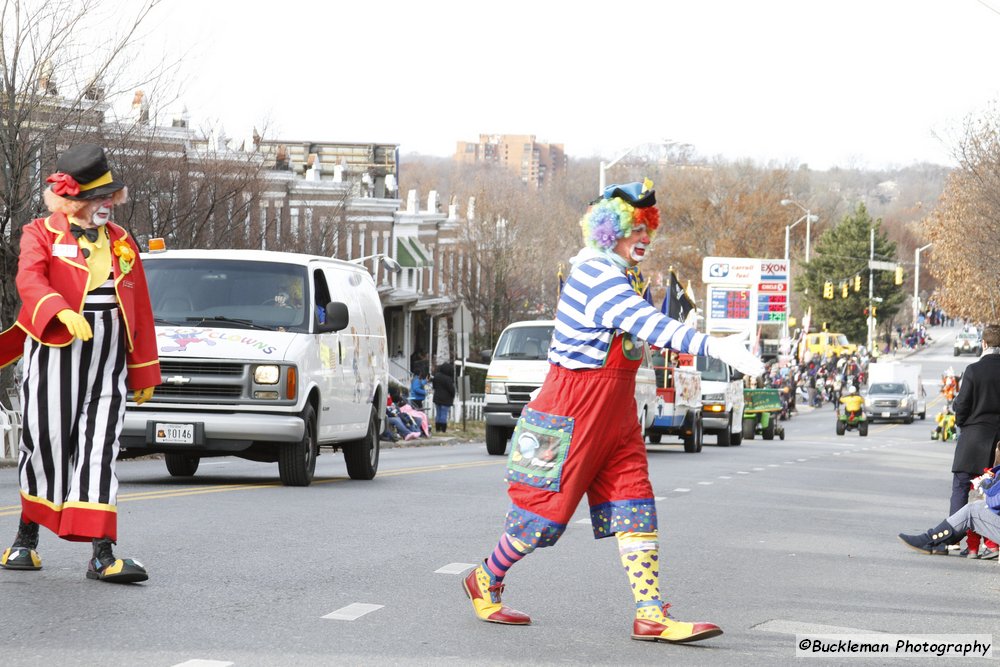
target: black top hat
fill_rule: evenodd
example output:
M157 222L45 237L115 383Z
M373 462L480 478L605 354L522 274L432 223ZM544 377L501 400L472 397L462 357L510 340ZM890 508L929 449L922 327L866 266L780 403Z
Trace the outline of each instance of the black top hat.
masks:
M56 166L57 172L48 178L47 182L52 183L54 193L69 200L90 200L104 197L124 188L125 184L113 178L104 150L99 146L92 144L81 144L68 149L58 158Z

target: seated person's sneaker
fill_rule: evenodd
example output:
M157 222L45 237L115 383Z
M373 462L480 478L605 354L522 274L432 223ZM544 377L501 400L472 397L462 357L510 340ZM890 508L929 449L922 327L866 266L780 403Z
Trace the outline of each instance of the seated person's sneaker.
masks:
M667 612L670 604L664 604L662 608L662 614L659 620L638 617L634 620L632 638L636 640L647 641L660 641L672 643L685 643L699 641L723 634L722 630L715 624L704 622L683 622L673 619Z
M137 583L148 580L148 575L142 564L132 559L118 559L113 555L111 539L93 540L94 553L88 564L86 578L116 583Z
M38 524L27 522L21 519L14 543L0 555L0 567L13 570L38 570L42 567L40 557L36 551L38 543L39 531Z
M477 617L485 621L506 624L525 625L530 624L531 620L529 616L501 604L501 594L505 585L496 582L495 578L490 571L481 565L475 568L463 581L463 587L467 595L472 601Z

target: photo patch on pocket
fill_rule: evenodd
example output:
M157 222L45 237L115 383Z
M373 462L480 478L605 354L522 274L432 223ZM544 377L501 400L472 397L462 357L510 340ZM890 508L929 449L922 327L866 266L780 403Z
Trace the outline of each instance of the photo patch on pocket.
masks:
M506 480L552 491L559 491L562 469L568 454L573 428L573 418L547 414L526 407L512 436Z

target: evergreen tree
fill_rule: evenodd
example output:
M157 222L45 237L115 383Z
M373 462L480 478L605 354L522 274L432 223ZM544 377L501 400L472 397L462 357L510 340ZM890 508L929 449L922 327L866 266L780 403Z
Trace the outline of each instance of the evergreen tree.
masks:
M867 342L867 318L866 311L869 306L869 261L871 249L870 229L875 228L874 259L878 261L897 262L897 247L883 231L881 218L873 220L864 204L858 204L855 210L846 216L834 227L823 233L815 247L815 253L806 267L803 276L795 282L796 290L805 293L802 303L812 307L812 329L819 330L826 324L827 330L846 334L853 343ZM877 323L888 323L899 310L905 299L902 285L896 285L894 271L874 270L873 294ZM829 281L833 286L833 299L824 298L824 285ZM847 285L847 297L842 296Z

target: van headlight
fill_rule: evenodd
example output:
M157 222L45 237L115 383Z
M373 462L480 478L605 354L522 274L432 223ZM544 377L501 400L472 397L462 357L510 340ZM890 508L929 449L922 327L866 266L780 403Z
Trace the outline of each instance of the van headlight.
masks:
M907 407L909 404L909 398L907 397L903 397L900 401L900 407Z
M255 384L269 385L273 385L278 383L280 379L280 368L276 365L260 365L255 367L253 376Z
M488 394L498 394L502 395L506 393L505 387L505 383L501 382L493 381L487 381L485 384L485 392Z

